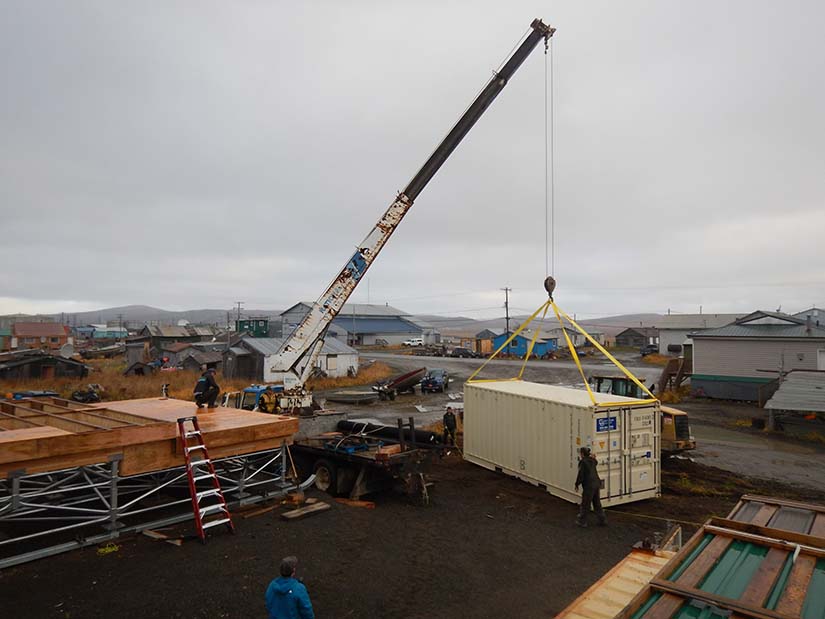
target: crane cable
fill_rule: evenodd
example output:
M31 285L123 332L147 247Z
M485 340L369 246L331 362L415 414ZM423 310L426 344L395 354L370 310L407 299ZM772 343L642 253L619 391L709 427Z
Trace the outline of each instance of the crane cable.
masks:
M554 92L553 43L547 38L545 42L544 101L544 143L545 163L544 167L545 177L545 274L555 276L555 171L554 167L555 159L554 139L555 135L554 112ZM549 95L548 92L548 80L549 82Z

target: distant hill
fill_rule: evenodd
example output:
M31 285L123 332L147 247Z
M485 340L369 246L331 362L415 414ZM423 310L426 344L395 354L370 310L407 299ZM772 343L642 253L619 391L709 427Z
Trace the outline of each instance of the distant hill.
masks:
M614 316L595 319L587 319L577 320L578 323L589 331L600 332L612 337L627 328L636 327L654 327L661 318L661 314L645 313ZM506 321L504 317L484 320L476 320L464 318L458 319L453 323L447 322L451 319L443 317L434 317L441 321L430 323L442 330L450 331L471 332L477 333L485 329L502 332L506 329ZM510 325L511 331L530 317L528 315L516 315L510 317ZM554 315L550 314L545 319L545 324L550 328L558 325Z
M118 307L104 308L92 311L49 315L56 321L63 320L65 324L78 325L122 320L133 325L157 322L164 324L175 324L182 319L194 324L209 324L226 325L228 312L230 321L234 320L235 313L220 309L195 309L180 311L171 311L144 305L130 305ZM412 315L412 318L424 322L445 333L477 333L485 329L504 331L506 322L504 317L482 320L461 316L447 316L424 314ZM609 336L614 336L626 328L643 326L648 327L655 327L662 316L654 313L643 313L579 320L578 322L590 330L602 332ZM264 309L244 309L243 316L263 316L278 317L282 310ZM530 316L516 315L510 317L510 325L512 330ZM551 325L556 319L551 315L544 320Z

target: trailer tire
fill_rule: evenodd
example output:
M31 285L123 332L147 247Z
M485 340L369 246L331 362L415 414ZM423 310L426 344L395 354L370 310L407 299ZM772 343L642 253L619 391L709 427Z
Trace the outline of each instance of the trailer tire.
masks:
M334 495L337 489L337 478L335 466L329 460L321 459L314 464L314 472L316 476L315 483L315 487L319 490Z

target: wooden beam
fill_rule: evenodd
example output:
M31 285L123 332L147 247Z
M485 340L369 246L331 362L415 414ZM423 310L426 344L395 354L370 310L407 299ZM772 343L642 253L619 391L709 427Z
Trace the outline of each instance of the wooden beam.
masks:
M779 506L764 504L754 516L750 524L761 526L766 526L771 519L778 510Z
M676 583L654 578L650 584L651 588L660 591L682 597L684 602L688 599L698 600L739 614L754 619L787 619L789 615L747 605L739 600L735 600Z
M739 599L744 604L763 607L790 553L787 551L776 548L771 548L760 564L758 570L751 579L746 589Z
M732 542L732 538L717 534L679 577L676 581L681 585L689 587L693 587L699 584L705 576L721 558Z
M102 430L106 430L110 428L89 422L72 419L67 419L72 423L87 427L91 429ZM37 416L42 416L59 421L66 421L66 416L53 414L53 413L42 412ZM47 424L50 425L55 425L53 424Z
M799 555L792 569L782 595L779 600L776 609L777 612L794 617L799 617L804 603L816 563L816 559L813 556Z
M723 527L730 530L768 538L770 540L784 541L805 546L809 546L815 549L825 549L825 537L763 526L715 517L710 520L708 524L715 527ZM823 521L825 524L825 515L823 515Z
M665 592L651 607L645 614L644 619L670 619L685 602L683 598Z
M817 537L825 538L825 513L818 513L812 525L809 535Z
M720 536L726 536L764 546L793 551L799 546L802 552L817 557L825 557L825 549L783 539L791 533L779 530L773 530L781 537L767 537L715 526L705 525L705 531ZM815 540L820 543L819 538L812 538L809 536L802 536ZM764 530L768 531L772 529L763 528ZM795 534L795 536L801 536L801 534Z
M22 417L12 414L4 412L0 412L0 416L18 421L24 423L37 426L48 425L44 423L40 423L26 417Z
M781 499L773 497L769 497L758 495L745 495L741 497L741 501L748 501L759 502L774 505L778 505L825 513L825 505L820 505L785 499Z

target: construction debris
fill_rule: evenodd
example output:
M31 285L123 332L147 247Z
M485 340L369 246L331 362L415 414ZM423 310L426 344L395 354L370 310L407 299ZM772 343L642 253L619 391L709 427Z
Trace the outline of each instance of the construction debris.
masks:
M322 502L318 502L311 505L287 512L281 514L281 518L288 520L295 520L323 511L329 510L331 507L328 503Z

